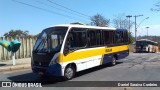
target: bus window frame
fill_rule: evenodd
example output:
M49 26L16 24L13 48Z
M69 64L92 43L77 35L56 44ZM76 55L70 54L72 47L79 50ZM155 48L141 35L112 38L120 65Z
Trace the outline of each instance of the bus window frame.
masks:
M70 29L68 33L67 38L65 42L64 52L66 47L67 49L68 47L69 53L70 51L73 52L77 50L82 49L83 49L87 47L88 40L87 39L87 32L86 28L81 28L74 27L70 28ZM73 29L83 29L85 30L80 30L75 32L85 32L86 36L86 45L82 47L69 47L70 43L70 34L73 33Z
M104 46L109 47L114 46L114 42L113 44L114 40L114 32L113 30L104 30L103 33L103 37L104 43L103 41L104 45ZM109 42L112 42L110 43L106 44L106 40L105 42L106 38L109 38ZM109 33L108 34L108 36L105 35L105 32ZM109 35L112 33L113 35ZM111 38L110 39L110 37L111 37Z
M101 29L91 29L91 28L87 29L87 41L88 43L87 43L87 46L88 48L100 47L105 45L102 45L102 39L103 37L102 36L104 36L102 35L102 30ZM96 41L96 45L89 45L89 41L90 41L89 39L91 38L89 36L90 34L89 34L89 31L95 31L95 33L99 31L100 34L100 37L99 37L100 38L99 44L97 44L97 40L98 40L98 38L94 38L94 39L97 39L95 40ZM96 37L99 35L95 34ZM89 35L88 34L89 34Z
M127 45L129 42L128 37L129 39L128 31L126 30L117 30L103 29L105 30L99 29L85 28L76 27L72 27L72 29L71 27L67 35L67 38L65 42L64 50L65 52L65 48L68 48L68 54L71 50L71 52L77 51L76 50L89 48L104 47L110 47L122 45ZM69 47L70 42L69 37L70 33L74 32L73 31L73 29L82 29L78 31L75 32L85 32L86 36L86 45L83 47ZM89 45L89 42L90 44L88 33L89 35L89 31L93 31L92 30L96 32L99 31L100 33L100 42L99 40L100 44L98 45ZM112 38L110 39L112 43L108 44L105 44L105 37L104 33L105 31L109 33L112 32L112 35L107 36L107 38L110 37ZM117 39L115 35L116 35L117 31L118 32L122 34L121 38L125 39L119 43L116 42ZM96 36L98 35L96 34L95 34ZM97 41L96 42L97 44Z

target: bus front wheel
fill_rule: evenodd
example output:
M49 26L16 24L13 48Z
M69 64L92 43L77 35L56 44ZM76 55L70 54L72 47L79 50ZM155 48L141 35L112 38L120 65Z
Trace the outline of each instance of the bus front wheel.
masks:
M64 78L65 80L69 80L73 78L74 77L76 72L74 67L71 65L70 65L66 67L64 73Z

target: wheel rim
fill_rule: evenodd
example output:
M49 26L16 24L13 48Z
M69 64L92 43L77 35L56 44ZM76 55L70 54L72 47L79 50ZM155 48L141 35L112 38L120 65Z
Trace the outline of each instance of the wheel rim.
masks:
M73 77L73 73L74 73L73 69L69 67L69 68L66 69L66 71L65 76L69 79Z

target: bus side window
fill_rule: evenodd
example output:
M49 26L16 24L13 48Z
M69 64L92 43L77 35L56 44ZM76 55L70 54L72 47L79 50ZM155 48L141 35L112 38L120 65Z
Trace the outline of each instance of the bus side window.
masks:
M111 30L106 30L104 31L103 32L104 44L107 45L113 45L115 43L115 39L114 35L115 37L115 32Z
M87 32L88 37L87 35L88 39L88 45L89 47L93 47L101 45L102 41L101 43L101 31L99 30L93 29L89 29Z
M85 47L87 44L86 33L87 32L81 29L73 28L69 34L69 44L70 48L76 48Z
M116 31L116 44L119 44L121 42L120 33L119 31Z
M110 44L109 37L109 31L104 31L104 41L105 45L106 45Z
M70 48L72 48L76 47L76 43L75 39L72 38L74 38L73 33L69 33L69 39L68 37L69 42L68 43Z

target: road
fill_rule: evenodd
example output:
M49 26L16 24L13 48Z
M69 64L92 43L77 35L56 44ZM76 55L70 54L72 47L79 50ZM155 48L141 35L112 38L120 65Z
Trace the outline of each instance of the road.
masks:
M160 56L159 54L151 53L130 53L130 55L126 58L118 61L118 65L114 66L105 65L93 68L77 73L76 77L70 81L160 81ZM44 84L44 86L50 86L58 84L62 84L68 82L68 81L63 81L59 79L55 78L42 78L39 76L31 72L33 71L30 70L20 70L22 71L18 71L6 72L0 73L0 81L40 81L44 82L47 81L51 81L53 82ZM103 87L99 88L93 87L85 87L81 88L73 87L66 87L68 88L62 87L51 87L55 89L62 90L77 90L81 89L86 90L123 90L123 88L113 88L107 87L109 88ZM141 88L133 87L129 90L135 90L133 89L140 90L149 90L153 89L155 90L159 90L159 88L149 88L145 87ZM16 88L7 88L8 90L12 89L16 89L17 90ZM46 87L50 89L51 89L50 87ZM40 89L38 88L33 88L36 89Z

